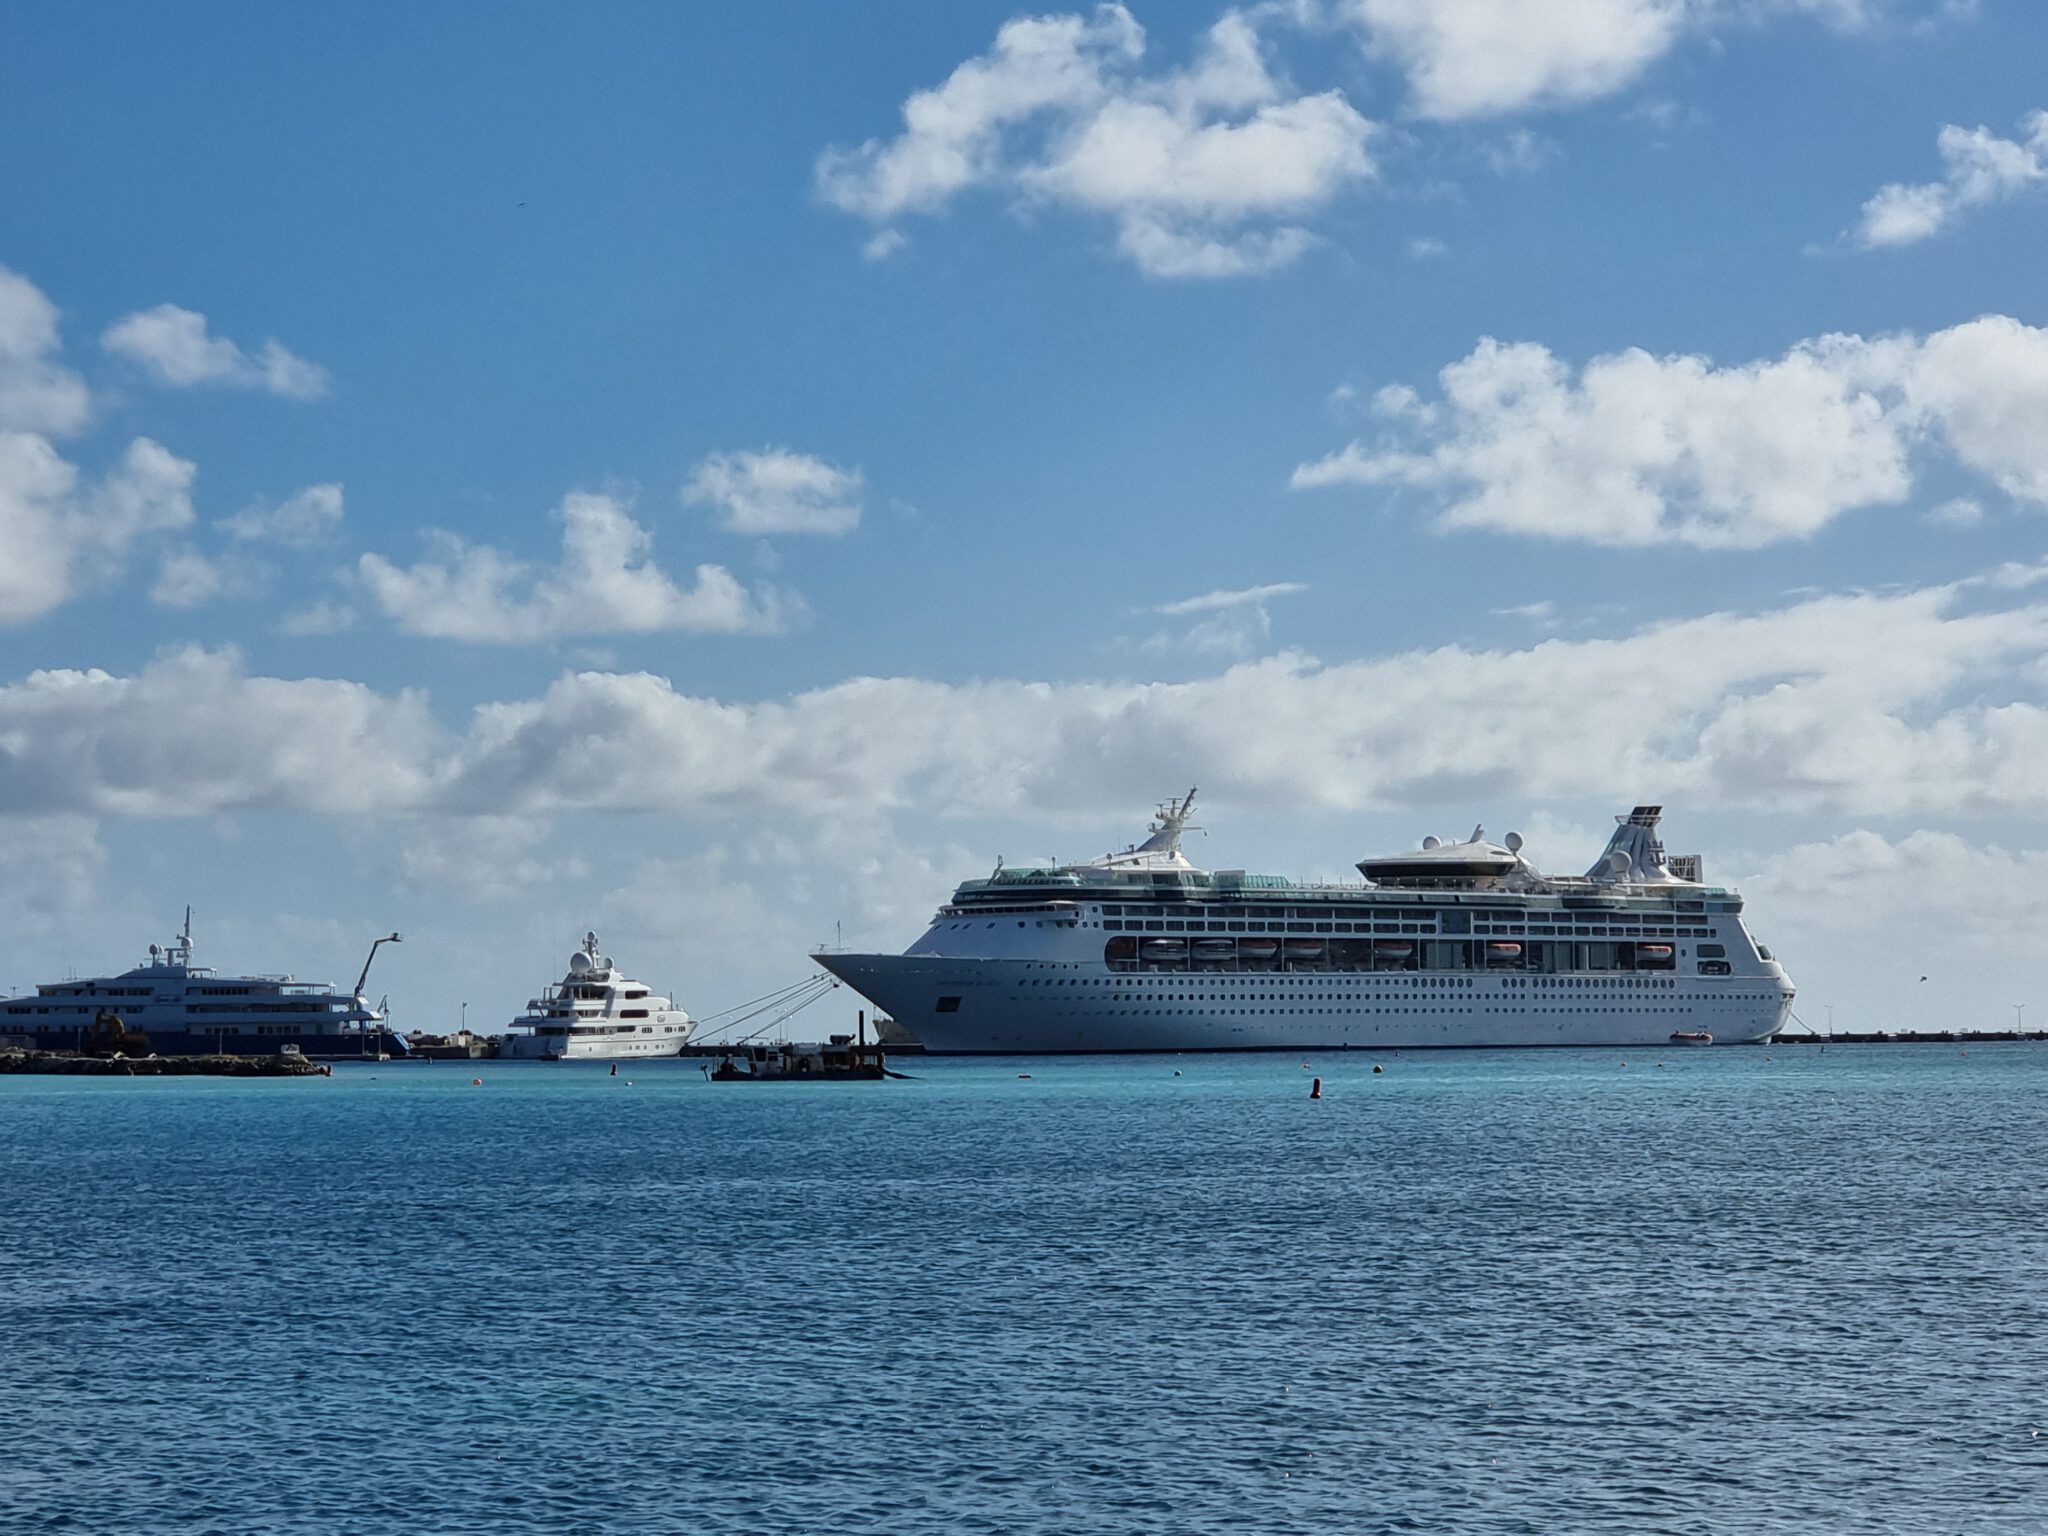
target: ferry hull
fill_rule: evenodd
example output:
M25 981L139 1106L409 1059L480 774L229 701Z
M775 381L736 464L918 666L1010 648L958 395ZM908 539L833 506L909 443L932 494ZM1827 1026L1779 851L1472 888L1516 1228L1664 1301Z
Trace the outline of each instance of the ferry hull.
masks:
M1676 1031L1710 1032L1716 1044L1757 1043L1784 1028L1793 996L1790 984L1771 978L1672 978L1669 986L1633 985L1627 977L1567 977L1540 991L1495 974L1283 973L1226 975L1196 972L1117 973L1085 963L905 955L819 954L818 962L914 1034L931 1054L1054 1054L1266 1050L1666 1046Z

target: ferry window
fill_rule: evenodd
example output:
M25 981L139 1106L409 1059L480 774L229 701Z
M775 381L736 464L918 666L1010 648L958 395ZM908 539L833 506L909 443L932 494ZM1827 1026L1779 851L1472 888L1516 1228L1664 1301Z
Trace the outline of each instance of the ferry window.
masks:
M1771 961L1775 958L1767 946L1757 945L1757 952L1760 959L1766 961Z
M942 996L937 999L934 1012L943 1013L953 1013L959 1011L962 998L957 996Z
M1726 951L1724 945L1712 943L1701 943L1696 950L1701 958L1725 958Z
M625 1009L620 1011L620 1018L648 1018L648 1009Z

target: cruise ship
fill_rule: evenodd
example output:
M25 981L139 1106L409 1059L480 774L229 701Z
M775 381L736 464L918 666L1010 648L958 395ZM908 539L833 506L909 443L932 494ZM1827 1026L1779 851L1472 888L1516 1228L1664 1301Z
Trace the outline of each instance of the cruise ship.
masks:
M693 1028L693 1020L668 997L654 994L646 984L627 978L600 949L596 934L587 932L583 947L571 955L564 979L529 1001L524 1012L513 1021L499 1041L499 1059L570 1060L621 1060L648 1057L674 1057L683 1054Z
M362 994L378 945L399 940L397 933L375 940L353 992L343 993L327 983L299 981L289 974L223 974L193 962L190 908L174 943L150 946L148 962L115 976L40 984L34 995L0 999L0 1045L15 1041L41 1050L76 1051L100 1048L115 1040L128 1055L278 1054L291 1048L309 1057L399 1056L409 1050L405 1039L387 1026L387 1009L367 1006Z
M1667 855L1658 836L1661 806L1637 806L1618 823L1602 856L1584 876L1545 876L1526 859L1517 833L1491 843L1479 827L1462 843L1427 837L1416 850L1359 862L1362 883L1311 884L1238 870L1199 870L1180 850L1195 794L1162 805L1145 841L1092 863L997 870L962 885L904 955L817 952L816 961L906 1027L935 1055L1285 1049L1662 1045L1767 1041L1786 1024L1795 991L1781 963L1745 928L1740 894L1705 882L1699 855Z

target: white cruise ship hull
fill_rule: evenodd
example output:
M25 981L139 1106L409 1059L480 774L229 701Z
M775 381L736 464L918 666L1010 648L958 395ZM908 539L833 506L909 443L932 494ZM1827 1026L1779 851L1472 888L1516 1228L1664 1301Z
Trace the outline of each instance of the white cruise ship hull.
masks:
M909 1030L934 1054L1027 1054L1566 1046L1661 1047L1675 1034L1710 1034L1717 1045L1767 1041L1786 1025L1794 991L1780 976L1696 977L1437 975L1410 973L1116 973L1101 963L1000 958L823 953L818 962Z

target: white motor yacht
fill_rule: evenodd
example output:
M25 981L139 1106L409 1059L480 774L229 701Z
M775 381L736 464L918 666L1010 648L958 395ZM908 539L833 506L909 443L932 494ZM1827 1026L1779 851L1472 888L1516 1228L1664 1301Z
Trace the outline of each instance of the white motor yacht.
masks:
M509 1025L499 1044L500 1059L573 1060L611 1060L682 1055L694 1026L686 1012L642 983L625 977L600 950L596 934L588 932L583 947L570 956L566 977L529 1002L524 1012Z

